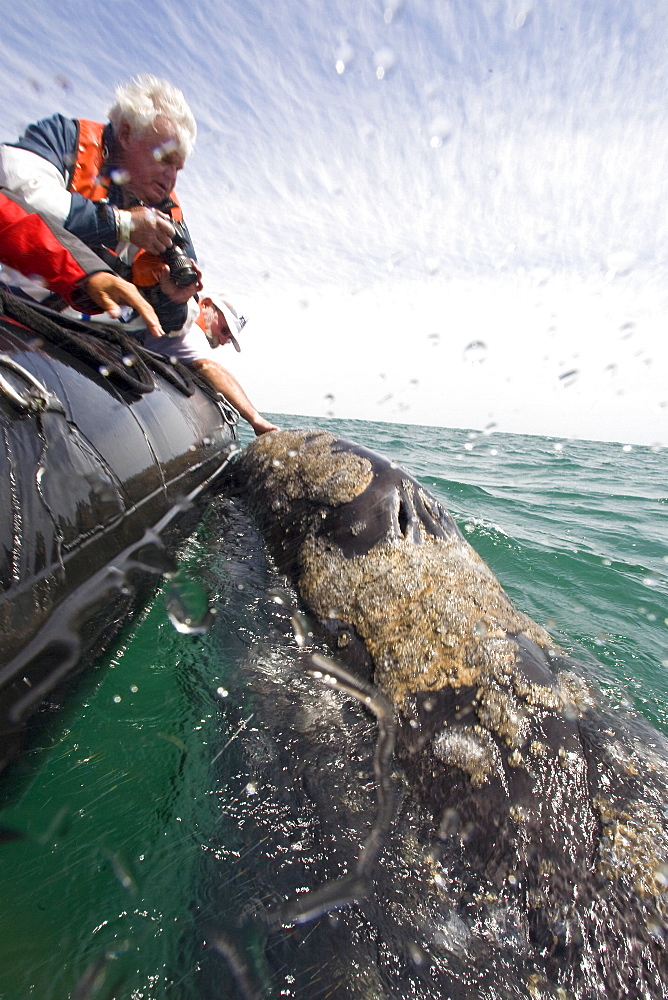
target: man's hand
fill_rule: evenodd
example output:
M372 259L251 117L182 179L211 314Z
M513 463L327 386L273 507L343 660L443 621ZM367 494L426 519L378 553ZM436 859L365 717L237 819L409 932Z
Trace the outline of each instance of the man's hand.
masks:
M116 319L120 316L119 302L129 306L138 312L145 322L149 333L156 337L162 337L164 333L157 316L151 305L144 299L135 286L112 273L105 271L100 271L91 275L82 282L88 296L103 310Z
M181 287L175 284L170 276L169 268L166 264L161 272L159 279L160 288L172 301L181 303L185 302L203 288L202 277L202 273L193 260L191 258L191 263L197 274L197 279L187 286Z
M130 213L132 217L130 238L133 245L155 254L160 254L171 246L175 231L169 216L153 208L140 206L131 209Z

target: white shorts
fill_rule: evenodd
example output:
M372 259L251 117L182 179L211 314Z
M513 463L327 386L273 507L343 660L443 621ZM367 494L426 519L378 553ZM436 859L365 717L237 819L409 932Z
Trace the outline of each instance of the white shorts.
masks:
M143 339L144 347L156 353L166 357L173 358L186 365L200 359L219 360L201 328L194 323L186 333L178 333L174 336L168 335L158 338L146 333Z

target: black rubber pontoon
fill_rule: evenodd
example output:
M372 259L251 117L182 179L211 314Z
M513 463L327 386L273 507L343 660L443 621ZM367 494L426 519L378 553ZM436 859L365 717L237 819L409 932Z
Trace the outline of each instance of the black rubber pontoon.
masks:
M236 447L236 411L179 365L171 365L110 328L71 321L0 291L0 610L0 768L10 759L25 721L55 687L99 652L168 563L169 547L193 526L197 513L195 499L221 472Z

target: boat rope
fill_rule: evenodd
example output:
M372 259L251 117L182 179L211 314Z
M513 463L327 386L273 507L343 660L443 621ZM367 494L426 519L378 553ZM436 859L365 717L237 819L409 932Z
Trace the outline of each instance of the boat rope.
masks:
M140 394L151 392L156 387L152 372L158 374L186 396L193 396L196 384L212 393L211 386L206 386L183 364L171 362L145 348L134 338L111 326L93 324L54 313L37 303L27 302L0 287L0 313L26 327L45 341L62 348L122 387Z

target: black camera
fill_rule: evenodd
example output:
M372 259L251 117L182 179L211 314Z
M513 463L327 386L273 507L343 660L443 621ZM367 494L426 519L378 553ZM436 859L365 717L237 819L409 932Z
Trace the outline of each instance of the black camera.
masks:
M189 239L185 224L171 218L172 225L175 231L171 247L167 248L161 255L169 267L171 280L179 287L186 287L198 279L197 273L193 267L191 259L183 252L184 248L189 246Z

